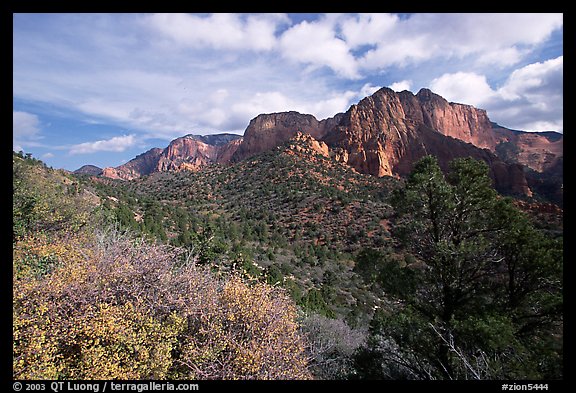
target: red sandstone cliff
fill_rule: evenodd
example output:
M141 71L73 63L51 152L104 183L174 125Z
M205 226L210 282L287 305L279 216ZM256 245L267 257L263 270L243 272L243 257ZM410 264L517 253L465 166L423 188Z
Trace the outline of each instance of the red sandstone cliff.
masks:
M233 134L218 134L205 136L189 135L175 139L164 149L154 148L130 161L115 168L104 168L102 176L112 178L127 180L133 179L156 172L186 170L198 170L204 166L216 163L228 163L242 140L241 136Z
M243 140L238 149L232 157L233 162L238 161L259 153L270 150L294 137L298 132L311 135L315 139L320 140L329 130L335 126L342 114L339 114L332 118L319 121L312 115L291 111L287 112L267 114L261 114L251 120L244 134Z
M129 180L137 178L144 174L148 174L153 171L160 156L163 150L159 148L153 148L144 153L139 155L125 164L119 166L115 168L104 168L101 176L117 179Z
M415 161L427 154L435 155L444 169L453 158L469 156L485 161L489 166L496 188L504 192L527 195L532 194L528 184L551 188L540 179L528 181L523 165L539 173L554 173L556 183L561 184L562 173L563 137L557 133L530 133L510 130L492 123L484 110L468 105L452 103L426 89L422 89L415 95L407 91L397 93L387 88L383 88L352 106L347 111L320 121L311 115L292 112L261 114L251 120L242 138L237 135L225 134L205 136L188 135L172 141L166 149L154 149L117 168L104 168L103 176L130 179L157 171L184 170L198 170L207 165L232 163L274 148L293 138L301 139L308 134L311 139L306 142L314 144L313 154L327 154L361 172L378 176L403 176L410 172Z
M424 88L417 95L407 92L397 93L386 87L352 106L347 112L319 122L314 116L290 112L259 115L251 121L244 135L244 139L231 160L237 161L273 148L285 142L300 132L310 134L313 138L326 143L335 159L354 167L357 171L378 176L403 176L410 172L415 161L427 154L437 155L441 165L446 168L449 161L457 157L473 157L487 162L496 187L505 192L527 195L531 194L522 166L514 162L522 163L521 158L533 154L536 147L547 152L539 155L553 161L560 150L561 142L550 143L542 142L542 136L509 136L519 134L509 130L496 132L485 111L468 105L451 103ZM514 153L512 159L505 162L496 153L503 142L515 143L530 138L537 142L525 143L526 149L524 155Z

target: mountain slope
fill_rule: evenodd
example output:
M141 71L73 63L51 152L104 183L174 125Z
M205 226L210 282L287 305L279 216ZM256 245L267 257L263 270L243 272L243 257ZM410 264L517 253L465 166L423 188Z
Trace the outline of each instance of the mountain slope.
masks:
M114 168L104 168L103 173L104 177L127 180L133 179L156 172L176 170L197 170L209 164L228 162L238 147L242 138L239 134L216 134L214 135L187 135L174 140L164 149L154 148L138 156L127 163Z
M251 120L243 136L224 134L203 136L189 135L173 140L166 149L154 149L117 168L104 168L104 176L125 179L131 179L156 172L189 170L196 171L214 164L232 164L277 147L300 134L308 134L319 143L324 143L328 149L327 154L359 172L381 177L388 176L403 177L411 171L414 163L423 156L431 154L437 157L442 168L446 169L450 160L457 157L472 157L488 163L495 188L504 193L526 196L532 196L531 186L541 190L555 202L561 204L563 136L557 133L533 133L511 130L491 122L484 110L468 105L450 102L427 89L422 89L415 95L408 91L397 93L388 88L383 88L351 107L345 112L323 120L318 120L312 115L292 111L259 115ZM555 178L553 182L543 181L549 175Z
M489 119L485 111L468 105L449 103L443 98L424 88L415 95L407 91L397 93L387 88L383 88L353 106L345 113L320 121L311 116L292 112L264 114L253 119L247 129L243 140L232 160L237 161L279 145L300 131L308 133L327 144L333 157L361 172L377 176L403 176L410 172L415 161L428 154L437 156L442 167L447 169L447 163L454 158L470 156L487 162L496 188L503 193L532 196L522 164L538 172L548 167L558 168L554 164L562 155L563 135L555 133L521 133L496 126ZM502 151L509 151L505 157ZM514 148L506 150L506 145Z

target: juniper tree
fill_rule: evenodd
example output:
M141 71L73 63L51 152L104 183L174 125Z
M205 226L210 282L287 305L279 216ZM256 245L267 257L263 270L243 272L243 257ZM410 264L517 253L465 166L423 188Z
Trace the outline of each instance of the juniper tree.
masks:
M399 293L402 306L393 313L380 313L374 318L372 332L380 338L380 344L373 340L373 349L379 345L388 348L389 355L380 353L378 362L396 363L389 375L417 378L452 378L538 377L548 373L539 368L532 342L541 343L549 328L561 326L561 273L562 257L559 244L538 232L508 198L501 197L492 187L487 165L472 159L457 159L451 162L449 173L445 176L434 157L428 156L417 162L404 187L395 194L392 201L397 215L393 233L402 251L420 262L420 269L412 291ZM548 355L559 357L547 347Z

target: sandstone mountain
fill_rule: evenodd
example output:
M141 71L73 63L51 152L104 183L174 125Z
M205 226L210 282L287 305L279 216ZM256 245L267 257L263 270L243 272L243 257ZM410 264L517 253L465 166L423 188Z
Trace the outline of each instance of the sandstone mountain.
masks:
M304 135L309 135L308 143L315 146L316 154L326 154L362 173L378 176L402 177L410 172L415 161L428 154L436 155L442 168L447 168L448 162L457 157L472 157L487 162L496 188L505 193L531 196L533 187L561 201L563 146L563 135L555 132L533 133L508 129L490 121L485 110L468 105L450 102L425 88L416 94L406 91L397 93L388 88L383 88L349 108L346 112L324 120L318 120L312 115L292 111L259 115L251 120L243 136L228 134L202 136L189 135L176 139L165 149L153 149L116 168L104 168L103 176L131 179L154 172L186 170L198 170L207 165L234 163L274 148L294 138L302 139Z
M271 149L294 137L298 132L311 135L315 139L320 140L332 129L337 125L342 115L341 113L331 118L319 121L312 115L291 111L287 112L268 114L261 114L251 120L244 134L244 138L238 149L232 158L233 163L251 156Z
M156 172L186 170L198 170L204 166L216 163L229 163L232 156L240 144L242 136L234 134L217 134L215 135L188 135L173 140L165 149L153 148L126 163L115 168L104 168L102 175L106 177L126 180L130 180Z
M444 169L453 158L470 156L484 161L490 166L490 173L498 190L510 194L532 195L524 166L540 173L547 170L558 171L563 156L563 136L557 133L533 133L509 130L490 121L485 111L469 105L452 103L424 88L415 95L407 91L397 93L387 88L382 88L371 96L365 98L342 114L320 121L310 115L304 115L294 112L277 113L260 115L251 121L244 135L244 140L233 157L233 161L240 160L280 144L291 138L298 132L306 133L327 144L334 158L351 166L359 172L380 176L403 176L410 172L415 161L427 154L435 155Z
M152 173L155 169L159 158L163 151L162 149L157 148L153 148L144 153L139 155L125 164L119 166L115 168L108 167L103 169L103 172L102 176L116 179L131 180L147 174Z

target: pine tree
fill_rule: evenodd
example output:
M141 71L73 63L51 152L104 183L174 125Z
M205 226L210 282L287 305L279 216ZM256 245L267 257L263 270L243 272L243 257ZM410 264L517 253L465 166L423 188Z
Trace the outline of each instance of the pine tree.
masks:
M402 368L405 377L420 378L486 378L509 377L524 378L541 377L547 373L540 369L538 358L543 353L533 350L532 341L540 342L561 320L561 272L562 256L557 242L546 240L513 205L510 199L499 196L492 187L486 164L470 159L458 159L451 162L449 176L444 176L435 158L428 156L418 162L403 188L392 198L397 217L393 233L405 251L423 264L413 291L401 294L404 305L394 315L382 313L373 318L373 333L387 341L387 351L395 356L380 356L380 361L395 362L398 367L390 375Z

